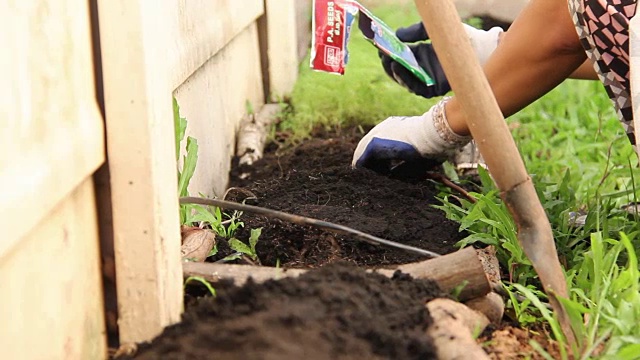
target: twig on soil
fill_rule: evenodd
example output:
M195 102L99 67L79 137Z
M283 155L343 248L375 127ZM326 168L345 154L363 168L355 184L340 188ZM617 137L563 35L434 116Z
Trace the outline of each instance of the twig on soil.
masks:
M470 195L465 189L458 185L453 182L443 174L434 172L430 172L426 174L427 178L428 178L439 182L453 190L458 192L466 199L472 203L476 203L478 201Z
M244 253L241 257L244 261L250 265L257 266L262 265L258 263L256 262L255 262L246 255Z
M349 227L312 218L305 217L260 207L236 203L217 199L213 199L190 197L183 197L179 199L181 204L193 204L208 205L240 211L244 211L269 217L291 222L295 224L312 226L339 233L353 236L358 240L366 242L375 245L383 245L396 248L430 257L439 257L439 254L423 249L380 238Z

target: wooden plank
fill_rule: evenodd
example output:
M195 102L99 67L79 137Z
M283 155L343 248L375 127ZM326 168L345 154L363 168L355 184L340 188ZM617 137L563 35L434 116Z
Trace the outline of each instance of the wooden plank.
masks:
M0 42L5 50L0 57L0 77L4 85L0 88L0 185L0 228L4 229L0 243L0 258L14 247L22 237L104 161L103 124L95 99L93 68L91 49L88 3L84 2L80 5L71 0L57 1L55 7L44 0L26 2L17 0L0 3Z
M234 39L239 34L264 13L264 7L263 0L244 0L240 1L220 0L178 0L164 4L174 16L170 17L163 26L168 28L168 36L164 44L172 49L170 54L171 84L172 89L177 88L199 68Z
M295 2L296 12L296 18L297 28L296 32L297 36L297 44L298 62L301 62L309 52L311 43L311 30L312 4L312 0L299 0Z
M169 3L134 0L98 0L107 132L107 146L111 180L119 319L120 339L122 343L145 341L157 335L164 327L179 320L182 304L179 222L178 215L177 186L171 92L169 73L169 49L170 29L167 25L173 16Z
M199 147L198 164L189 187L190 193L194 195L202 193L208 196L222 196L227 186L232 157L235 151L236 132L242 119L247 112L247 102L257 113L264 102L264 94L261 84L260 55L258 49L257 29L255 23L246 28L239 34L223 49L194 73L184 84L177 88L174 94L180 105L182 116L188 120L187 135L197 138ZM203 97L202 94L211 94Z
M266 23L267 27L267 51L269 78L269 94L265 94L274 101L286 95L292 90L298 75L298 56L297 39L296 0L265 0L265 8L267 19Z
M491 285L481 261L475 249L471 248L465 248L459 251L424 261L399 265L390 268L371 270L391 278L397 269L416 278L431 279L438 283L443 291L449 293L459 288L458 300L463 301L483 296L491 291ZM263 282L267 280L288 277L296 277L304 273L305 269L289 269L285 270L267 267L206 263L188 262L183 264L183 271L186 276L200 276L213 283L232 279L236 285L243 285L250 276L257 282ZM460 285L465 285L460 289Z
M0 327L0 345L3 359L105 359L106 349L99 256L99 243L94 196L92 182L89 178L52 210L20 240L20 246L13 249L0 263L0 316L4 325Z
M210 282L215 283L232 280L235 286L243 286L250 278L257 283L261 283L270 280L278 280L284 278L295 278L309 271L305 269L282 269L271 267L267 267L249 266L233 264L221 264L198 262L183 262L183 272L185 277L195 276L203 278Z

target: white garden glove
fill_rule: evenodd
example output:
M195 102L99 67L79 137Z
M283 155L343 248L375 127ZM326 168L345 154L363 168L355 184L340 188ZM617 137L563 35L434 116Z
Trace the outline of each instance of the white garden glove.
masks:
M411 117L390 117L374 127L359 143L354 153L352 161L352 167L365 167L381 173L389 173L394 166L404 162L423 168L430 168L440 164L448 159L456 150L461 148L472 139L468 136L461 136L454 133L449 126L444 111L444 104L449 99L443 99L423 115Z
M484 30L475 28L466 24L463 24L475 53L481 65L485 64L492 53L494 52L498 45L501 35L504 31L499 27L494 27L488 30Z

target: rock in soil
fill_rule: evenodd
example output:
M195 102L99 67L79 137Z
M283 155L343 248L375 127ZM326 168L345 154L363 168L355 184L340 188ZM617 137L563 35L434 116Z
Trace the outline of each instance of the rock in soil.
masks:
M432 298L445 296L432 281L412 279L407 275L398 273L392 278L370 273L346 263L334 263L292 279L271 280L259 285L250 282L239 288L232 288L221 292L217 298L202 298L184 314L182 323L168 328L152 344L142 345L135 359L302 359L306 360L335 359L435 359L431 340L425 334L431 320L424 303Z

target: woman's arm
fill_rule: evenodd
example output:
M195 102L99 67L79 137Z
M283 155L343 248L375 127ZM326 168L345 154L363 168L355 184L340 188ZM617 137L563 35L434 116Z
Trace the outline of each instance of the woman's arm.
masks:
M559 84L573 73L585 63L586 55L580 43L565 0L532 0L521 13L501 39L500 44L484 66L484 71L497 101L505 117L511 115L536 100ZM461 135L468 135L469 131L460 104L455 97L445 105L447 118L452 130Z
M594 69L592 62L590 60L586 60L583 64L578 67L568 78L574 79L587 80L599 80L598 76Z
M570 79L589 80L599 80L598 76L594 69L593 65L590 60L586 59L569 77ZM499 34L499 39L501 40L505 33Z

